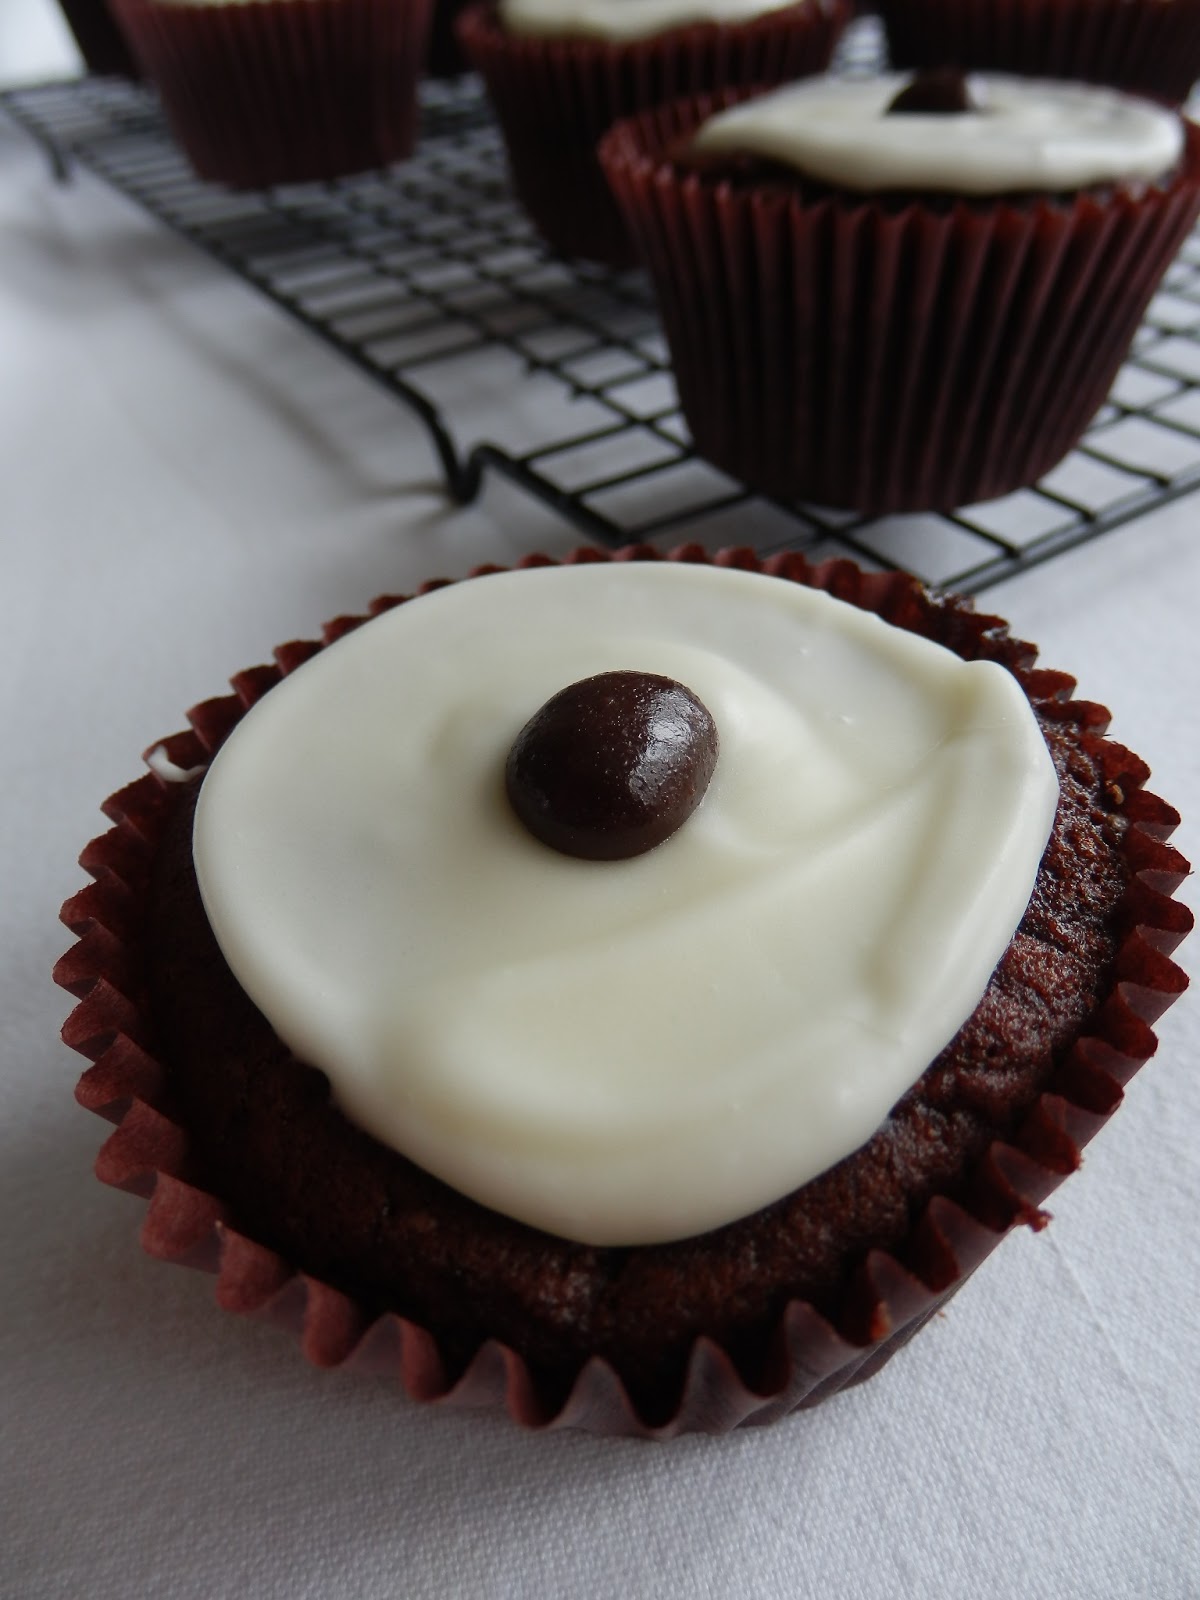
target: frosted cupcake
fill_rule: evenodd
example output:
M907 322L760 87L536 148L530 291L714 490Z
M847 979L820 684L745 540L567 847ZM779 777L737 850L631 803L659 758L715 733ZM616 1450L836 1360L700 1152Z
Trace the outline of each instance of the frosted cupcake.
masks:
M326 630L326 646L290 643L150 753L151 774L107 803L114 828L83 857L96 882L63 909L81 940L56 973L81 999L64 1036L93 1057L78 1097L120 1124L97 1164L103 1179L152 1196L142 1240L155 1255L218 1267L221 1304L298 1325L313 1360L390 1368L419 1399L504 1403L519 1421L655 1435L769 1420L872 1374L919 1328L1016 1221L1031 1222L1155 1043L1148 1024L1184 983L1166 956L1191 919L1167 894L1187 868L1162 842L1176 818L1143 789L1146 768L1100 735L1106 718L991 618L926 594L910 578L727 551L712 565L693 547L670 559L591 552L379 604Z
M114 10L145 70L158 89L168 121L200 177L247 188L333 178L387 165L410 155L416 136L416 87L426 48L431 0L112 0Z
M561 254L623 267L634 262L631 246L598 167L595 150L602 133L617 119L683 95L746 85L772 85L824 70L848 15L844 0L638 0L489 0L470 7L459 20L459 40L471 64L481 73L500 123L516 194L547 242Z
M752 487L771 495L874 513L944 509L997 497L1040 478L1075 444L1105 397L1149 300L1200 209L1200 136L1176 114L1103 88L947 73L853 81L817 79L734 105L731 97L684 103L620 124L601 147L605 170L655 283L683 408L699 453Z

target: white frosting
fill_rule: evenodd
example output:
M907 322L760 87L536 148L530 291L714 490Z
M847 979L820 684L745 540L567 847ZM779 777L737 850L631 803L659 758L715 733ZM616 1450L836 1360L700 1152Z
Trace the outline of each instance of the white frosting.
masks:
M697 152L757 155L784 163L819 181L858 191L908 189L973 194L1070 191L1104 183L1161 178L1178 160L1183 148L1183 125L1176 114L1113 90L1078 84L1025 80L995 75L971 75L971 98L983 109L951 115L923 113L885 114L890 103L911 78L905 73L860 80L815 78L772 92L712 117L693 140Z
M632 41L696 23L744 23L759 15L797 4L799 0L499 0L499 15L506 30L515 34L554 37L584 37L619 42Z
M326 1071L342 1109L376 1136L480 1202L558 1234L596 1244L636 1244L686 1236L735 1220L801 1185L861 1145L973 1010L1024 911L1051 823L1058 789L1045 745L1019 684L996 664L974 663L802 585L737 571L672 564L621 563L517 572L451 586L381 616L308 662L255 705L217 756L201 789L193 843L205 909L234 974L293 1051ZM715 716L722 750L703 804L671 839L645 855L615 864L563 857L530 837L507 806L502 778L508 746L532 713L566 683L619 667L662 673L689 685Z
M203 764L183 768L170 759L164 746L160 744L145 752L144 759L148 768L164 783L186 783L206 770Z

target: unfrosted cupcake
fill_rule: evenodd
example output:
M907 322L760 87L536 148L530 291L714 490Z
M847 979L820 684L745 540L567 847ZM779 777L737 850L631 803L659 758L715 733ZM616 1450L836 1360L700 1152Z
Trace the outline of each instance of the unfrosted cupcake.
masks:
M1200 0L879 0L878 8L885 22L890 60L898 68L938 67L950 63L962 68L1107 84L1175 106L1183 103L1200 72Z
M246 188L327 179L387 165L410 155L416 136L416 86L426 50L431 0L112 0L113 8L145 70L159 92L168 121L200 177Z
M1040 1205L1120 1098L1120 1084L1155 1048L1150 1023L1185 982L1166 956L1191 919L1168 895L1187 867L1163 842L1177 818L1144 790L1144 764L1101 736L1106 717L997 622L895 575L728 551L713 564L692 547L671 558L593 552L378 604L235 679L236 694L193 709L190 729L151 751L151 774L107 802L114 828L84 853L95 883L63 908L79 939L56 977L81 997L64 1037L93 1058L78 1098L119 1123L97 1163L101 1178L152 1197L142 1240L155 1255L218 1267L221 1304L298 1325L312 1360L389 1368L418 1399L505 1404L520 1422L658 1435L769 1420L868 1376L917 1330L1016 1221L1042 1224Z
M547 242L561 254L623 267L634 263L633 251L595 159L598 141L613 121L682 95L751 84L772 85L824 70L848 16L845 0L588 0L482 0L464 11L457 29L462 49L482 76L499 120L516 194Z
M859 80L818 79L736 104L732 96L683 103L622 123L604 140L601 158L634 239L654 277L681 403L699 453L748 485L772 496L876 513L947 509L996 497L1039 479L1074 445L1105 398L1155 288L1200 209L1200 134L1172 112L1111 90L946 72Z

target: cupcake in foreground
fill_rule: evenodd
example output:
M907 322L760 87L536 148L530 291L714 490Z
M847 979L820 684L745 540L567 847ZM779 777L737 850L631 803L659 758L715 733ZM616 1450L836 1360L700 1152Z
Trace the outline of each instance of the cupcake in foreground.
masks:
M142 1240L154 1255L217 1268L220 1303L297 1325L313 1361L390 1369L418 1399L505 1404L519 1422L656 1436L770 1420L869 1376L926 1321L1015 1222L1042 1223L1040 1207L1156 1044L1149 1025L1185 984L1167 955L1191 921L1169 894L1187 867L1165 843L1176 815L1144 790L1144 764L1101 736L1106 717L997 622L895 575L727 551L712 564L693 546L669 558L588 551L378 604L234 680L236 694L193 709L190 729L153 749L150 774L107 802L115 826L82 857L96 881L63 908L80 940L55 973L80 999L63 1036L93 1059L78 1098L120 1124L98 1159L102 1179L151 1197Z
M946 72L859 80L817 79L749 100L726 96L680 103L617 125L601 145L604 168L655 283L683 409L700 454L752 487L773 496L874 513L949 509L999 496L1039 479L1075 444L1106 396L1153 292L1200 210L1200 133L1173 113L1111 90Z
M1200 0L879 0L892 66L903 69L937 67L951 62L962 68L1105 84L1176 106L1183 103L1200 72Z
M112 0L113 8L145 70L158 91L171 128L200 177L244 188L329 179L387 165L410 155L416 140L416 88L426 49L432 0L159 0Z
M848 15L846 0L613 0L481 0L464 12L458 23L458 39L470 63L481 73L503 133L514 190L542 235L557 253L620 267L633 265L636 258L597 164L596 147L605 130L618 119L683 95L748 85L773 85L825 70Z

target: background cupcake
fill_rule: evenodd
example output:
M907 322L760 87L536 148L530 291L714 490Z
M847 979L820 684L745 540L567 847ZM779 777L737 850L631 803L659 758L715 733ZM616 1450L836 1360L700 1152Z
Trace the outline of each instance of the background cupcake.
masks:
M1200 209L1200 136L1171 112L1106 90L1005 79L970 80L950 72L920 79L820 80L732 106L732 97L681 104L620 124L601 147L605 170L655 281L681 402L699 453L732 475L768 495L873 513L947 509L997 497L1039 478L1076 442L1103 401L1152 294Z
M570 5L561 0L481 0L462 14L458 36L466 56L482 76L501 126L516 194L549 244L561 254L621 266L632 265L636 257L596 162L596 146L604 131L619 118L680 96L740 85L773 85L825 69L848 15L844 0L808 0L785 5L762 0L653 0L649 3Z
M878 0L877 8L885 21L891 65L900 68L938 67L949 63L962 68L1107 84L1173 105L1182 104L1200 73L1200 0Z
M430 0L247 0L232 5L213 0L114 0L115 12L145 70L158 90L172 129L200 177L247 188L331 178L389 164L410 154L416 139L416 86L426 50Z
M506 1404L518 1421L657 1435L770 1420L870 1375L931 1316L1015 1221L1044 1222L1040 1205L1120 1098L1119 1085L1155 1048L1150 1023L1184 982L1166 956L1191 920L1167 895L1187 868L1163 842L1177 818L1143 789L1146 767L1102 736L1103 708L1070 699L1071 679L1034 667L1034 650L964 604L933 598L902 574L864 575L846 561L814 569L792 554L761 564L747 551L728 551L716 563L819 589L972 661L997 662L1025 693L1059 774L1059 813L1021 925L979 1006L872 1141L803 1188L738 1223L672 1243L605 1250L554 1237L476 1203L349 1124L332 1105L321 1074L295 1060L213 954L189 853L196 779L253 705L322 648L295 642L279 649L275 664L237 675L237 694L194 708L190 729L155 749L149 775L106 803L114 828L84 853L95 882L63 908L80 941L57 967L58 981L81 997L64 1037L95 1059L79 1084L79 1100L120 1124L97 1163L104 1180L153 1197L142 1240L157 1256L218 1267L221 1304L299 1325L312 1360L390 1368L417 1398ZM692 546L663 566L651 550L576 553L571 563L655 561L667 586L705 556ZM832 1253L837 1265L804 1279L796 1263ZM330 643L367 620L343 617L325 632Z

